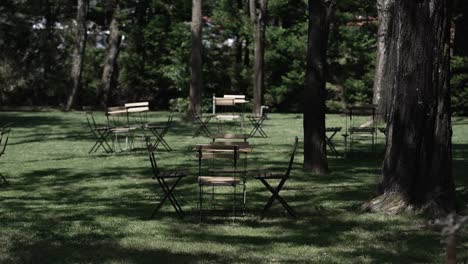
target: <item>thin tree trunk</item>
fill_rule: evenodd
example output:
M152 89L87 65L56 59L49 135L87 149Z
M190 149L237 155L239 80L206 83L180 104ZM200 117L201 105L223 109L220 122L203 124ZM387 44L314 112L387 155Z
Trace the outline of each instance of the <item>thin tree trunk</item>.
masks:
M457 243L455 234L451 234L447 237L446 241L447 245L446 246L446 263L449 264L456 264L457 262L457 252L456 247Z
M77 0L77 25L75 35L75 46L73 51L72 60L72 65L71 74L73 86L67 102L66 109L68 111L72 108L75 102L78 91L81 85L84 58L86 46L87 32L86 24L87 6L87 0Z
M245 67L249 66L250 62L250 58L249 47L248 49L249 45L249 40L250 39L246 38L243 40L245 41L244 44L244 55L243 64Z
M325 174L328 170L328 164L326 154L325 127L325 91L327 64L326 58L330 21L335 5L335 1L319 0L309 0L309 21L307 53L307 60L303 110L304 114L303 120L304 134L304 169L311 171L317 174Z
M117 18L119 11L119 5L118 0L114 0L112 8L113 8L113 14L111 22L109 27L110 31L107 53L104 63L104 67L102 76L101 81L101 86L98 92L98 103L103 107L107 107L109 102L109 97L111 93L114 82L113 83L113 78L119 75L115 72L117 69L117 61L120 50L121 38L119 27L119 22Z
M383 166L383 180L382 184L383 194L371 201L367 209L374 211L398 212L408 209L423 210L436 215L453 211L455 196L452 169L451 119L449 77L449 51L451 0L427 0L417 1L395 0L395 16L398 31L393 36L398 47L396 56L388 63L395 63L396 75L392 108L389 116L387 146Z
M392 37L394 17L394 6L395 0L377 0L377 7L379 19L376 65L373 89L373 104L377 105L380 120L387 121L390 107L391 105L391 99L394 80L394 65L388 62L391 55L393 55L395 46Z
M191 57L190 61L191 69L191 78L189 96L189 107L187 115L187 119L191 119L191 113L201 113L201 101L203 85L202 70L202 47L202 0L192 0L192 13L191 36L192 41L191 52Z
M51 78L52 74L51 66L53 65L54 55L53 41L54 35L54 23L56 22L56 18L53 12L53 4L48 0L41 2L41 8L44 15L45 21L45 32L43 33L41 41L40 56L41 78L37 81L39 81L38 87L33 88L33 100L35 105L40 105L44 106L48 105L48 101L47 90L50 89L49 86L52 82Z
M259 116L263 98L264 86L264 56L265 36L266 20L267 12L268 0L260 0L260 6L258 15L257 16L256 0L250 0L249 4L250 14L253 26L254 54L254 64L253 68L254 72L253 85L253 113Z

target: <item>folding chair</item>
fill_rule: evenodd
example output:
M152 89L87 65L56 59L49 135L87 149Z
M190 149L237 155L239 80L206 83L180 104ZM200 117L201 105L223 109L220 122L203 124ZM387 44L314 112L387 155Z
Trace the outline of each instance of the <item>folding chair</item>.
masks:
M132 103L125 103L124 106L127 112L129 124L127 125L139 128L148 123L148 113L150 109L149 108L149 102L134 102Z
M349 152L352 152L353 143L356 137L363 136L371 136L371 151L375 151L375 143L377 135L377 131L376 118L377 114L376 109L377 105L353 105L347 107L347 113L348 117L346 120L346 128L344 136L345 140L345 148L346 150L347 140L349 136ZM364 124L359 124L363 119L357 117L362 116L365 120L369 120ZM347 122L347 120L349 117L349 128Z
M125 150L127 150L132 149L133 145L133 136L132 132L137 128L135 127L130 127L129 118L128 112L126 106L118 106L114 107L107 107L106 115L110 129L110 133L112 133L114 138L112 143L113 147L113 151L116 151L116 145L118 144L121 151L123 150L120 144L119 137L125 137Z
M337 158L339 155L338 151L337 151L335 146L332 141L333 137L340 131L342 130L342 127L327 127L326 129L326 133L332 133L329 135L326 134L326 138L325 136L327 146L329 147L331 151Z
M212 188L212 201L214 201L214 187L233 187L233 216L236 217L236 190L238 185L245 185L245 174L237 170L237 168L239 157L239 146L235 145L213 145L209 144L207 145L197 145L197 154L199 166L199 174L198 178L199 188L199 203L200 221L202 221L203 213L203 199L204 187L207 186ZM217 161L222 161L220 160L229 161L230 168L222 167L224 168L212 168L208 170L208 176L202 173L202 164L205 163L212 162L212 166ZM243 190L244 201L245 203L245 187ZM225 162L220 162L224 165L225 165Z
M5 154L5 150L8 143L9 135L11 130L10 127L6 126L5 126L1 128L0 133L0 157L1 157ZM7 183L7 181L5 177L0 172L0 177L2 181L1 184L6 183Z
M298 143L298 139L299 138L295 137L295 141L293 145L292 151L288 167L286 172L282 173L270 172L266 171L260 172L258 174L255 178L261 181L267 189L271 192L272 196L270 197L263 210L261 214L261 220L263 218L275 200L278 200L292 217L296 218L296 214L294 211L284 199L279 194L286 181L288 180L292 167L294 160L294 158ZM280 180L278 184L275 188L268 182L270 180Z
M250 133L250 137L254 137L257 132L259 133L261 137L265 138L269 137L268 136L265 131L264 131L262 126L264 121L267 117L269 111L268 110L269 108L265 106L262 106L261 110L261 115L258 116L254 115L248 115L247 117L253 126L253 127Z
M172 151L172 149L164 138L164 137L171 126L173 121L174 114L171 112L165 124L154 123L145 125L145 128L149 129L156 139L154 144L153 145L153 151L157 148L160 143L163 146L166 151Z
M211 119L214 115L209 115L203 116L203 115L192 112L193 121L196 126L197 124L197 128L195 131L193 135L193 137L197 137L198 136L202 133L207 137L211 137L211 133L209 129L208 128L208 124Z
M111 127L107 126L98 126L96 122L92 111L85 111L88 126L91 132L95 138L96 140L95 144L91 148L88 153L96 152L100 147L102 147L106 153L110 153L113 151L112 149L107 142L107 139L111 131Z
M155 148L149 143L149 137L146 137L146 140L149 157L151 163L153 175L153 179L157 180L158 184L164 193L159 203L152 213L151 218L157 213L164 203L168 198L176 212L180 218L184 218L184 213L179 203L175 197L173 193L175 188L182 178L186 177L187 175L186 171L180 170L161 171L158 167L154 151ZM172 181L171 185L168 181Z

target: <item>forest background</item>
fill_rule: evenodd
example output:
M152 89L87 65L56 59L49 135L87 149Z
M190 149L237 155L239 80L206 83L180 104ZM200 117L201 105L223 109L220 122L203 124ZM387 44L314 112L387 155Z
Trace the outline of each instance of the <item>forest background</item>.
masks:
M132 101L150 101L152 110L169 109L184 112L187 108L190 83L190 52L191 42L190 27L192 2L185 0L121 1L115 15L119 22L119 28L122 37L110 92L108 105L118 105ZM74 40L73 32L76 25L76 1L64 0L2 0L0 4L0 107L5 108L22 106L64 108L72 89L71 71ZM347 104L372 103L378 25L376 0L342 0L337 2L336 11L331 26L328 53L327 112L341 112ZM206 112L211 105L211 94L242 93L252 98L252 73L253 54L252 27L248 12L248 1L236 0L219 0L203 2L203 73L204 105ZM264 103L277 112L301 112L305 76L308 20L306 0L269 0L266 34ZM97 105L108 43L110 25L115 9L106 1L90 0L86 20L87 36L81 89L77 92L75 108L79 109L84 105ZM452 110L455 115L468 115L468 23L468 6L458 1L452 21L452 45L451 78Z

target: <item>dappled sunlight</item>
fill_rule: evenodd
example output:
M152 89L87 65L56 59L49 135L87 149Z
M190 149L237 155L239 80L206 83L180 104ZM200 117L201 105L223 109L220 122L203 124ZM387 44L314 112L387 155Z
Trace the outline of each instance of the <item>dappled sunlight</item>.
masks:
M280 203L274 202L264 219L260 220L258 216L271 194L261 183L249 175L247 181L247 206L245 216L232 216L223 212L210 216L200 224L198 210L197 159L192 148L196 143L207 143L210 139L192 136L193 126L178 120L166 137L174 152L157 151L156 156L162 169L187 169L190 175L182 180L174 192L187 216L183 220L179 219L168 201L152 220L149 216L163 195L152 175L148 155L144 150L107 154L101 150L94 154L86 154L94 142L84 124L84 116L79 113L58 113L6 113L9 120L18 120L13 129L10 145L1 165L10 182L0 188L0 242L3 246L0 250L0 262L10 263L41 262L53 263L84 262L103 263L114 262L151 263L155 260L174 263L201 262L298 263L311 262L348 262L350 258L360 262L384 262L390 259L403 262L431 262L444 256L438 233L424 228L426 219L408 215L395 216L361 213L359 207L377 194L382 158L378 150L372 154L366 150L367 142L358 142L365 147L355 149L355 156L329 158L330 175L314 175L302 170L302 145L300 145L290 178L280 193L299 215L297 220L289 217ZM280 171L285 171L294 135L302 136L301 119L294 114L271 114L264 127L270 137L250 139L254 151L247 156L249 170L268 168ZM467 166L466 144L458 139L454 144L454 170L460 201L466 201L468 195L464 173ZM149 115L152 120L164 120L168 112L156 112ZM340 125L340 117L330 116L331 125ZM344 147L337 136L337 150L343 153Z

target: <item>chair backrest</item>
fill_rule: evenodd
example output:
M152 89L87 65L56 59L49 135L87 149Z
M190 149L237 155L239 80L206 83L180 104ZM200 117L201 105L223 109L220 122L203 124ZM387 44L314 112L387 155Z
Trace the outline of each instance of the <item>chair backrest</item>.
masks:
M135 108L144 107L148 108L149 106L149 102L134 102L132 103L126 103L124 104L125 108Z
M377 106L372 104L368 105L352 105L347 107L349 118L351 119L355 116L370 116L373 118L375 118Z
M294 159L298 144L298 138L296 135L292 150L290 159L287 170L284 177L289 177L290 173L291 172L294 161Z
M217 106L234 106L235 104L235 100L237 99L231 98L214 98L216 107Z
M260 116L266 117L270 111L270 108L268 106L262 105L260 109Z
M223 98L236 99L244 99L246 98L245 95L224 95Z
M1 131L0 132L0 156L2 156L4 154L6 147L8 143L9 135L11 130L10 127L2 127Z
M124 106L127 112L129 124L129 126L131 121L134 125L141 125L146 124L148 119L147 114L149 111L149 102L135 102L133 103L126 103Z
M108 122L109 126L111 126L111 122L113 126L125 126L129 124L128 113L127 108L124 107L126 106L115 106L113 107L108 107L106 110L106 115Z
M85 111L86 119L87 119L87 123L89 127L91 130L95 130L97 129L97 125L94 117L93 112L88 110L89 111Z
M168 120L166 122L165 130L169 129L172 126L174 114L172 111L169 115Z
M230 106L235 106L235 104L236 98L232 97L233 98L227 97L216 97L213 93L212 106L212 113L213 115L217 113L218 112L226 112L226 109L222 109L225 108L227 106L232 107ZM217 106L221 106L221 109L217 109Z
M238 160L240 156L239 150L239 146L235 145L219 145L203 144L196 146L197 152L197 156L199 164L199 175L201 175L202 163L203 160L218 160L222 159L227 160L231 160L234 170L234 174L236 173Z
M127 110L126 110L125 106L116 106L112 107L108 107L106 110L106 114L109 115L113 115L126 114Z
M155 151L152 144L150 142L150 137L148 136L145 137L146 143L146 145L148 152L149 157L151 164L153 174L153 178L157 178L158 177L160 172L158 167L157 164L156 158L154 152Z
M136 102L134 103L126 103L124 106L128 113L140 113L149 111L149 102Z

